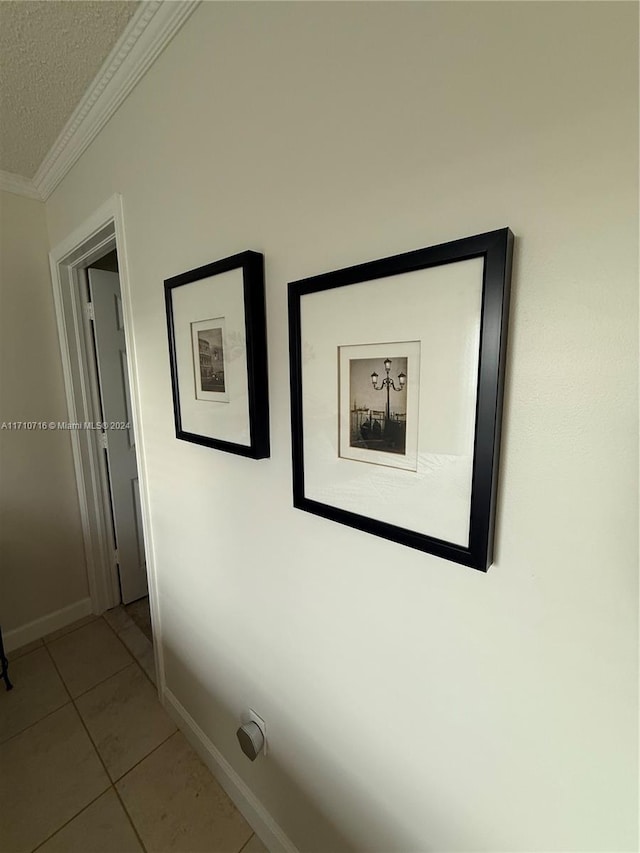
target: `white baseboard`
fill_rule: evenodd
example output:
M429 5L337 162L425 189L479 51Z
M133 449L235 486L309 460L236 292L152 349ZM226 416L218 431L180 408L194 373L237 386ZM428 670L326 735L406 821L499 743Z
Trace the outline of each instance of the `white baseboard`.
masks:
M62 628L92 613L93 609L91 598L87 597L70 605L3 634L5 650L9 652Z
M166 709L181 729L191 744L258 836L271 853L299 853L296 847L249 788L169 689L165 687L163 696Z

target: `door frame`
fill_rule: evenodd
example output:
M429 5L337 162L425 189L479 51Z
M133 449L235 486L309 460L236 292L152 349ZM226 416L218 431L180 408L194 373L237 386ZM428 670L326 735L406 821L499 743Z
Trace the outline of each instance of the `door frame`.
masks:
M147 469L143 443L141 439L140 399L136 350L133 330L131 292L126 249L122 195L115 194L64 240L52 249L49 256L57 326L64 378L69 424L97 423L100 419L99 390L97 372L86 314L86 267L114 249L117 250L134 435L140 487L143 532L153 630L153 642L159 693L163 689L164 674L159 638L161 634L157 581L150 515ZM106 468L99 430L80 428L69 430L71 440L84 543L89 589L94 613L98 615L121 603L113 542L112 514Z

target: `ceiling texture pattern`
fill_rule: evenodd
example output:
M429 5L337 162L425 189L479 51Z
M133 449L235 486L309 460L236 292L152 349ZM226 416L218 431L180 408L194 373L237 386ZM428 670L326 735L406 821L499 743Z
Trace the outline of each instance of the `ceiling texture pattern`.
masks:
M90 84L136 11L140 3L120 0L73 2L64 0L1 0L0 5L0 169L31 179Z

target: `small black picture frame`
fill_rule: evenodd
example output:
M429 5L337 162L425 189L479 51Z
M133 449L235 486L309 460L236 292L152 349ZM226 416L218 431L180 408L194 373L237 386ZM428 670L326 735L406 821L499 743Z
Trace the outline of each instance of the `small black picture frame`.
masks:
M493 544L511 272L514 238L508 227L288 283L294 507L481 571L487 571L493 560Z
M177 439L256 459L270 457L270 442L264 271L264 256L260 253L248 250L166 279L164 283L175 427Z

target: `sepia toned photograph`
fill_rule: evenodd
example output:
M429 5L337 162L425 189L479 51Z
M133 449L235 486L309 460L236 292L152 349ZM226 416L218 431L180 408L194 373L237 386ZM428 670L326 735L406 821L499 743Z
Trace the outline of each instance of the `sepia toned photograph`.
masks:
M225 375L225 350L224 317L192 323L192 337L196 398L202 400L224 402L228 401L227 386Z
M349 443L351 447L396 454L406 454L406 421L408 369L407 356L390 359L349 359L349 382L350 424Z
M199 364L201 385L203 390L224 393L225 389L224 366L224 355L222 335L222 329L218 327L198 332Z
M338 353L340 382L339 397L339 457L346 459L414 471L417 467L417 441L420 343L415 341L341 346Z

